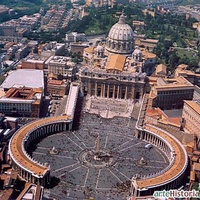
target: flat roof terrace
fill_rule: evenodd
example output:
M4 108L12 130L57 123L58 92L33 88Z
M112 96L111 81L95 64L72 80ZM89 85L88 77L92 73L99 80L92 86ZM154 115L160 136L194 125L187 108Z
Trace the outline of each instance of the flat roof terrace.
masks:
M2 88L8 89L16 85L23 86L31 88L44 88L44 77L43 70L29 69L19 69L14 71L4 80L4 81L1 85Z

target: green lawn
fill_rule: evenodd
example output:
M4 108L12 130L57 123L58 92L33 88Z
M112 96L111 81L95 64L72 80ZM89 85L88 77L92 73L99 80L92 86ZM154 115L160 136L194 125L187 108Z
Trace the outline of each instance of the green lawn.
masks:
M182 0L182 2L178 4L181 5L187 5L192 4L190 5L200 4L199 0Z
M185 57L185 56L190 58L196 53L193 51L189 51L185 49L177 49L177 55L181 58Z

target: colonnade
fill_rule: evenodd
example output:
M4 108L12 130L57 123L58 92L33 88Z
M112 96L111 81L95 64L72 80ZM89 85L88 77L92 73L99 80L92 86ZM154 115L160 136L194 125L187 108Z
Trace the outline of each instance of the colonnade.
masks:
M50 169L47 170L45 176L40 176L36 175L31 172L30 172L25 169L20 167L20 166L13 162L12 165L12 166L18 173L18 174L21 178L21 179L34 184L45 186L49 183L51 179L50 174Z
M165 131L161 130L150 125L148 126L150 127L146 126L136 131L134 136L139 139L143 140L154 145L162 150L166 155L169 160L169 164L166 168L161 171L154 174L150 174L139 179L134 178L132 179L131 192L133 196L139 196L152 195L155 190L161 191L162 190L168 190L173 189L180 185L182 181L185 174L185 172L188 163L187 154L184 148L178 140ZM156 184L151 185L151 184L147 185L143 188L139 188L138 186L139 182L142 182L149 179L154 181L157 179ZM164 174L168 174L169 177L164 181L163 181L167 175ZM181 168L178 170L176 169ZM147 129L144 128L149 128Z
M72 126L72 123L69 123L67 124L63 122L54 122L54 123L42 125L31 132L27 134L27 137L24 143L24 146L27 151L28 146L29 148L30 143L41 138L43 138L51 134L58 133L56 132L61 132L71 130Z
M171 158L172 154L171 156L172 148L171 150L169 146L164 139L160 138L159 137L158 135L150 133L151 132L142 131L141 133L139 130L135 136L139 139L146 141L154 145L160 149L165 153L168 158Z
M64 117L59 117L62 119L56 120L55 118L51 120L50 118L43 122L43 120L38 120L38 122L35 126L31 123L24 127L23 127L16 132L11 139L9 145L9 150L12 162L12 164L13 168L17 171L20 177L26 181L36 184L39 184L45 186L50 182L50 166L45 165L47 164L40 163L32 158L31 157L27 152L27 151L31 144L32 144L39 139L46 137L49 135L60 132L71 130L72 126L72 120L67 118L63 116ZM16 143L20 134L21 134L21 138L23 136L22 140L20 138L19 141L22 141L21 145L21 149L17 149L17 151L13 146L14 150L13 152L12 149L12 140L15 144ZM23 157L24 161L22 163L21 161Z
M172 178L172 181L161 186L159 186L159 183L157 187L151 188L147 190L143 189L145 190L138 190L136 185L136 187L134 187L134 182L133 180L132 184L130 191L132 195L137 197L144 196L148 196L153 194L155 190L156 191L161 191L165 190L167 191L177 188L178 185L181 185L182 181L184 177L184 174L181 175L181 176L174 179L174 181ZM136 184L137 186L137 183Z
M91 96L95 96L104 98L123 99L136 99L141 100L143 95L143 88L142 86L137 88L135 85L130 85L111 84L96 82L88 82L87 89L87 93Z
M139 178L135 177L132 178L131 190L132 196L141 196L152 195L154 191L158 190L157 191L173 189L180 185L182 181L186 171L188 163L188 159L187 152L178 139L171 134L164 130L148 123L144 122L145 115L145 111L147 108L148 102L149 100L148 95L145 94L143 98L142 105L139 113L138 120L136 126L137 131L134 132L134 136L137 138L145 141L152 144L162 150L164 154L165 154L169 161L169 165L164 169L154 174L150 174Z

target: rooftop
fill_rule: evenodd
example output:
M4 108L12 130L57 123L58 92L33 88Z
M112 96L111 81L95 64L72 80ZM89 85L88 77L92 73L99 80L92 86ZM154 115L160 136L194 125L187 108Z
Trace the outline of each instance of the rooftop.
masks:
M175 78L174 79L170 78L167 79L163 78L158 78L157 81L157 85L154 87L157 89L165 89L180 88L184 88L189 87L187 88L192 88L194 87L193 84L191 84L188 80L181 76Z
M108 60L106 64L106 70L112 70L123 71L124 66L125 64L126 58L127 57L119 54L111 54L110 56L109 54Z
M67 116L71 116L73 119L74 113L74 112L76 104L76 100L78 93L79 89L79 85L74 83L72 83L70 87L69 95L67 100L67 104L65 109L65 113Z
M200 171L200 163L194 163L193 166L194 170L199 171Z
M142 51L142 55L145 60L150 59L156 58L156 54L148 52L149 51Z
M156 75L160 75L161 74L166 75L167 72L166 67L167 69L166 65L160 64L158 66L157 64L156 71Z
M22 60L24 62L32 62L37 63L35 62L39 63L42 63L47 60L45 57L38 55L32 54L34 55L31 55L27 57Z
M172 110L164 110L164 113L170 118L178 118L182 116L182 109L174 109Z
M200 114L200 106L197 102L193 101L184 100L184 104L185 103L188 105L195 111L199 114Z
M59 80L50 80L49 79L48 84L55 85L62 85L63 83L63 81Z
M156 119L161 117L162 116L167 117L163 111L159 108L148 108L146 111L146 115L150 117L156 118Z
M28 69L19 69L14 71L10 74L8 76L2 84L1 87L5 88L6 89L12 88L14 86L19 85L31 88L44 88L44 75L42 70Z
M35 89L30 88L26 88L22 87L24 88L11 88L6 92L5 97L6 98L22 99L25 100L35 99L35 98L39 96L35 94L40 94L42 93L42 89L40 88L33 88Z
M84 49L85 52L92 54L94 53L94 48L96 47L92 46L94 47L89 47Z

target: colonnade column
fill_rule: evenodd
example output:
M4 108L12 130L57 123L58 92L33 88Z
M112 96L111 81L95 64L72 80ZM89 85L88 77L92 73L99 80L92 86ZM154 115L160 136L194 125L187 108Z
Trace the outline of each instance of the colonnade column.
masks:
M65 122L64 125L63 130L66 131L67 129L67 124Z
M69 131L72 130L72 122L70 122L69 125L69 130L68 128Z
M148 141L147 140L147 133L145 131L144 136L144 140Z
M141 86L140 91L140 95L139 100L141 101L143 97L143 88Z
M90 95L91 95L91 82L89 82L88 85L88 89L87 93Z
M150 141L150 134L148 132L147 136L147 140Z
M117 89L117 98L119 98L119 91L120 87L119 89L120 86L118 84Z
M103 97L103 84L101 84L101 92L100 96Z
M109 84L108 83L107 90L107 98L109 98L109 94L110 90Z
M125 91L125 95L124 99L127 99L127 95L128 89L126 85Z
M115 84L113 87L113 97L111 98L115 98Z
M104 83L103 85L103 97L105 97L105 87L106 87Z
M95 96L97 96L97 83L95 83Z
M145 133L141 132L140 137L141 141L143 138L143 134Z
M135 99L135 86L131 88L131 99Z

